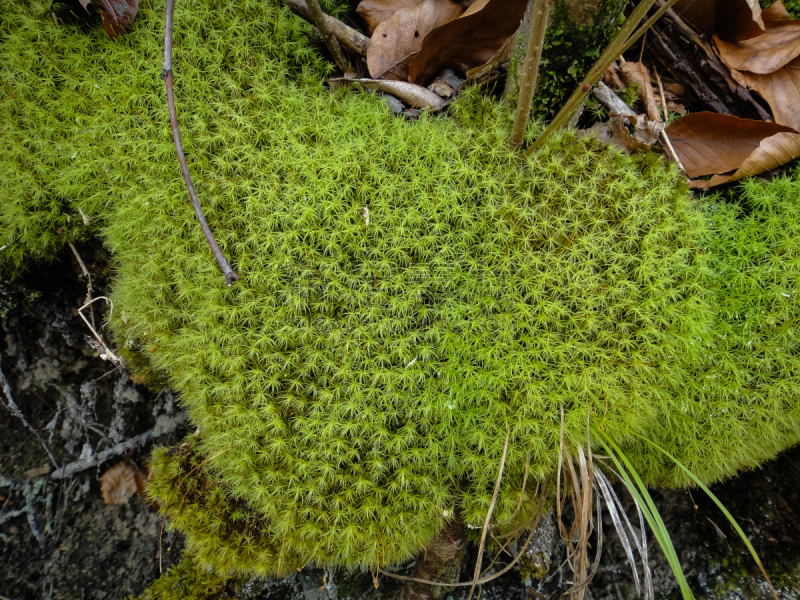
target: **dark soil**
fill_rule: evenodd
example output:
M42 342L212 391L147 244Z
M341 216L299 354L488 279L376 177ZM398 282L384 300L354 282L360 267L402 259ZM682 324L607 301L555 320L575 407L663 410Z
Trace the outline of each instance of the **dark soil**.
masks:
M155 509L137 494L122 506L107 506L101 497L99 477L108 468L127 458L144 468L151 445L141 449L138 455L120 456L61 481L40 473L49 462L46 453L28 430L4 408L0 411L0 523L0 597L11 599L117 599L139 594L159 575L159 518ZM99 358L88 329L75 310L84 303L86 288L77 263L68 249L56 264L40 267L12 284L0 282L1 363L20 409L46 442L60 465L77 460L88 442L95 453L154 427L157 416L178 411L169 389L154 392L132 382L128 373ZM712 489L737 519L760 554L782 600L800 598L800 446L753 470ZM654 495L696 597L723 600L769 598L769 591L752 559L719 510L700 491L654 491ZM370 599L389 598L400 584L381 575L376 591L370 573L337 573L323 581L323 570L311 568L280 582L266 580L232 581L228 589L231 597L290 600ZM551 564L542 579L530 578L523 583L518 567L483 588L481 599L556 598L568 588L572 575L564 565L565 543L552 537L544 542ZM593 600L619 600L637 597L632 578L610 519L605 518L604 556L588 593ZM664 558L651 541L651 566L657 598L681 597ZM98 246L77 248L94 273L94 297L104 294L109 261ZM181 559L182 538L165 530L161 546L164 570ZM157 439L158 444L174 444L186 433L187 428ZM475 549L471 546L462 571L462 580L468 580ZM461 587L448 596L454 600L465 598L468 591ZM95 315L98 326L104 313L98 305Z

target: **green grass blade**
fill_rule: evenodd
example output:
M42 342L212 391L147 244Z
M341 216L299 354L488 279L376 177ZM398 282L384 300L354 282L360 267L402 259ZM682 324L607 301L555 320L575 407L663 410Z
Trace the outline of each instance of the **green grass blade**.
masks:
M645 517L671 568L681 591L684 600L694 600L694 596L687 582L669 534L653 501L646 487L630 462L616 443L603 431L593 426L592 430L597 439L611 458L630 493L639 504Z
M766 571L755 549L735 519L720 501L701 480L676 458L663 448L654 442L636 433L630 432L631 433L662 453L687 474L708 496L717 506L743 541L770 587L774 599L778 600L778 596L769 576Z

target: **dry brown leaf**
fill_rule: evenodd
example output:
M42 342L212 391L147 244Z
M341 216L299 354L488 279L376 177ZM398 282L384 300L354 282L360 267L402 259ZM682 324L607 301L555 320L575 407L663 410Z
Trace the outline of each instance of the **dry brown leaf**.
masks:
M722 40L717 36L713 37L721 58L731 71L733 78L741 85L756 92L766 100L772 110L776 122L800 130L800 21L791 19L780 0L761 13L766 29L761 35L747 39Z
M376 28L380 23L389 19L400 9L413 9L424 1L422 0L362 0L355 11L367 22L369 36L371 36Z
M133 495L139 491L141 483L137 482L138 470L127 461L122 461L105 472L101 478L101 490L105 503L111 505L117 505L126 504Z
M419 52L412 58L409 69L409 81L422 84L433 78L441 68L448 67L465 74L469 69L482 65L490 61L495 53L503 44L520 26L528 0L485 0L477 0L461 17L434 29L423 42Z
M466 17L476 13L483 9L487 4L490 0L477 0L472 3L468 9L466 10L462 16Z
M691 25L698 31L709 35L747 28L759 28L763 31L763 24L760 20L761 9L758 0L678 0L673 9L685 21ZM759 30L754 29L752 35L758 35Z
M771 108L776 123L791 127L796 130L800 130L800 56L774 73L763 75L737 71L732 71L733 78L740 84L756 92L765 99Z
M134 20L138 12L138 0L99 0L104 8L102 15L103 26L106 32L111 38L115 38L127 28ZM80 4L87 10L92 0L79 0Z
M792 20L780 1L762 13L766 29L760 35L750 38L736 38L726 41L717 36L713 36L721 58L730 69L762 74L771 73L785 65L800 55L800 20Z
M596 133L600 141L630 152L649 150L658 140L660 132L664 129L664 125L657 121L649 119L644 115L622 115L612 118L608 123L598 123L586 131L590 133ZM632 133L627 127L633 128Z
M356 82L368 89L381 91L395 96L411 107L430 110L436 112L444 108L448 103L435 93L421 86L407 82L386 80L360 79L349 79L348 82ZM343 77L338 79L332 79L329 81L342 81Z
M391 73L393 79L408 80L408 62L413 55L418 52L427 36L433 29L458 17L463 11L461 6L449 0L425 0L420 5L412 9L403 8L396 11L392 17L378 25L372 37L367 54L367 66L372 79L378 79Z
M39 476L48 474L50 471L49 465L46 465L40 468L34 468L23 472L23 476L27 478L33 478Z
M629 85L634 84L639 86L640 92L640 97L644 105L645 111L649 119L658 121L661 120L656 94L652 84L648 68L642 62L632 62L628 61L623 63L620 68L623 76Z
M743 119L734 116L705 112L691 114L676 120L665 130L689 177L695 178L713 174L710 181L690 181L692 187L707 188L755 175L774 169L800 156L800 134L791 128L775 123Z

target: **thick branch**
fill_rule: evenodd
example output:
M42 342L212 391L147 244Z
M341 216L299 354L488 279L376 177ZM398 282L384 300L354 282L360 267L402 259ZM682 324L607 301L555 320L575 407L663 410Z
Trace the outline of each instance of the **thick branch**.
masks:
M348 70L349 62L342 51L336 38L331 28L328 24L325 14L320 7L318 0L305 0L309 14L313 23L321 33L326 46L334 59L335 64L344 72Z
M628 106L614 91L601 81L598 81L591 94L613 115L624 115L635 116L635 111Z
M50 476L54 479L62 479L100 464L115 456L123 454L135 447L145 444L149 439L170 433L176 429L184 422L186 417L185 413L181 412L167 419L152 429L118 444L99 453L88 459L80 460L71 463L62 468L56 469Z
M183 177L196 215L204 235L225 277L226 285L230 286L232 282L238 280L239 276L233 271L220 249L209 227L201 207L189 173L185 155L183 149L177 121L177 115L173 92L172 55L172 37L174 0L167 0L166 7L165 36L164 62L162 76L165 80L172 133Z
M519 94L510 141L511 146L521 146L530 116L532 102L536 87L543 44L549 16L554 0L534 0L533 14L527 50L523 63Z
M329 29L340 43L350 50L360 55L365 57L370 43L369 38L356 30L348 26L331 16L325 14L325 21ZM307 21L313 23L312 17L304 0L285 0L285 4L293 13Z

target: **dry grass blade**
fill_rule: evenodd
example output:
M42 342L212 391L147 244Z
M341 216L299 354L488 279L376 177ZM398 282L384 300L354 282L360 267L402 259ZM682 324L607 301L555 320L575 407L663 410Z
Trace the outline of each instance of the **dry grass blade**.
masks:
M499 492L506 460L510 436L510 429L509 427L505 440L499 471L495 485L492 499L486 517L481 537L473 578L473 582L467 600L471 600L475 587L480 579L481 571L481 563L485 547L486 538L489 531L489 525Z
M629 538L620 518L615 502L617 499L613 497L614 493L602 472L598 470L595 476L595 481L606 503L606 506L626 555L627 560L632 570L637 593L641 594L641 586L635 559ZM632 528L626 514L622 512L629 531L633 532Z
M647 532L645 525L644 517L640 505L632 493L631 497L637 512L641 534L641 540L637 537L619 498L615 492L609 481L602 472L598 470L598 473L604 482L616 506L617 513L622 516L634 542L642 562L644 579L644 594L646 600L654 597L654 592L652 584L652 577L649 565L648 555ZM625 481L618 473L609 467L609 470L616 475L621 484L627 488ZM621 534L619 539L624 540ZM627 540L631 539L626 536ZM635 563L633 567L635 570Z

